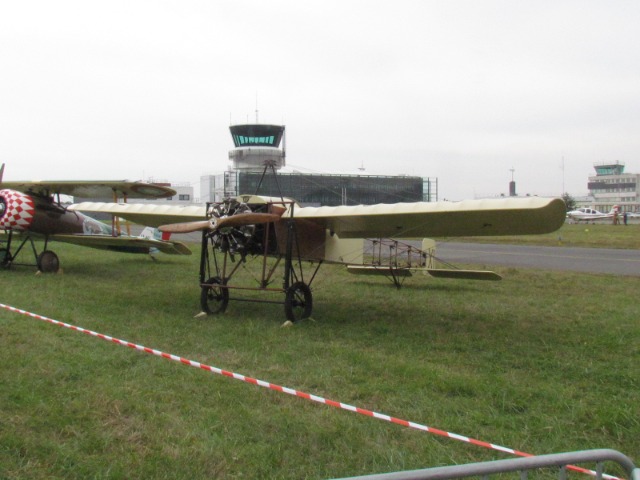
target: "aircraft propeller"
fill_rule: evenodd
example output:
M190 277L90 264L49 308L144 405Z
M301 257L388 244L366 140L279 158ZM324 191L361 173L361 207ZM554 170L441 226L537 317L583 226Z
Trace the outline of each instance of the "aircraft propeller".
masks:
M160 226L159 230L163 232L172 233L192 233L192 232L209 230L213 232L226 227L237 227L268 223L276 221L282 216L278 214L260 213L249 212L245 213L238 213L234 215L219 217L214 217L210 220L172 224Z
M265 224L278 221L284 211L277 213L268 213L254 212L244 203L231 199L221 203L208 206L208 219L199 221L164 225L159 227L160 231L170 233L190 233L200 231L205 232L215 247L230 254L232 261L234 253L239 253L244 258L247 254L258 251L262 248L260 240L254 237L257 225Z

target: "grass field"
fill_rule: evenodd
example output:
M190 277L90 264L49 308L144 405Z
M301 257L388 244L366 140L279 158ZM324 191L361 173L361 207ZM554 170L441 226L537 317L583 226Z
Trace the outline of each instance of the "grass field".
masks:
M197 257L163 257L156 264L145 258L56 245L65 274L37 276L25 267L0 272L0 302L217 367L356 406L538 455L593 448L614 448L640 462L640 323L638 316L640 278L502 269L503 282L472 282L415 276L399 291L384 279L353 278L336 266L323 267L314 283L314 317L285 329L282 306L231 302L227 314L200 320L191 318L198 312ZM509 457L497 452L347 412L188 367L0 309L0 479L240 478L334 478ZM608 245L617 244L608 225ZM603 237L598 225L587 228ZM621 225L614 233L627 233Z

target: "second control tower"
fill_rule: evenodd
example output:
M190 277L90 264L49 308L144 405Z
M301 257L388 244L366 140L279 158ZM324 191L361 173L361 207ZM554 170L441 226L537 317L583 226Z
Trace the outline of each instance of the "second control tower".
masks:
M232 163L232 170L248 172L262 172L266 164L271 164L277 170L285 165L285 146L279 148L284 136L285 126L281 125L259 124L243 124L229 126L235 148L229 151L229 159Z

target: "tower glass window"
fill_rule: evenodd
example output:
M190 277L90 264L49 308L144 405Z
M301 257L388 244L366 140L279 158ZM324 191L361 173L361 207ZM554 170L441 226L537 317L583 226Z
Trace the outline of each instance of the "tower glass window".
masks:
M265 146L278 148L280 144L285 126L262 124L245 124L243 125L235 125L230 127L231 133L235 147L258 146Z

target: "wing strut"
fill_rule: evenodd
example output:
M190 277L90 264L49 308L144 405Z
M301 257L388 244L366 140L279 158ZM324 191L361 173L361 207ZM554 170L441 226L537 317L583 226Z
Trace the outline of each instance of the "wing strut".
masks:
M120 236L122 232L120 221L120 219L117 215L112 215L112 228L113 236ZM117 190L114 186L112 189L113 195L113 202L118 203L118 198ZM131 229L129 221L125 221L127 236L131 236ZM127 194L123 191L123 203L126 204L127 202Z

